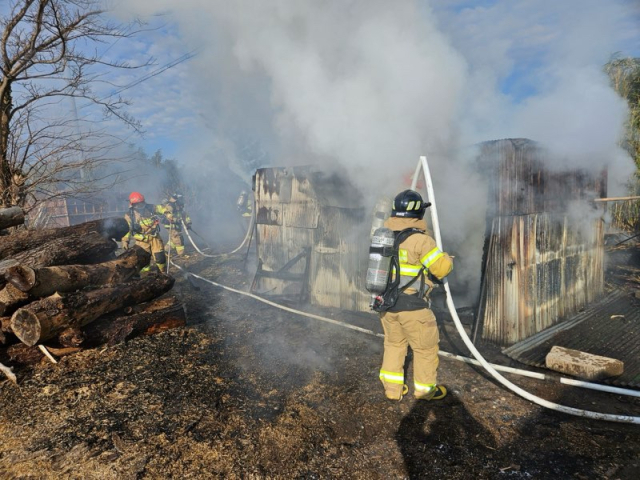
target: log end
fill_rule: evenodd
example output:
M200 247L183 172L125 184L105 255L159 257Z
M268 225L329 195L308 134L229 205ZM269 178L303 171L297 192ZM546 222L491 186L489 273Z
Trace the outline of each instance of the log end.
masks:
M11 318L11 329L21 342L29 346L34 346L39 340L41 336L41 326L38 316L28 310L21 308L16 311Z
M36 274L33 268L21 265L16 265L7 269L5 273L5 279L22 292L27 292L36 285Z

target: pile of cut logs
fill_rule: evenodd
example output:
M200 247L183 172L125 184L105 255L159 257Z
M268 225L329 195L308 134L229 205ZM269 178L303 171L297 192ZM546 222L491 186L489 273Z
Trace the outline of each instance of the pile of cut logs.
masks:
M164 295L172 288L175 279L159 272L140 277L140 269L149 263L151 255L136 245L116 258L117 243L113 240L122 238L129 230L125 219L116 217L91 221L74 226L39 230L20 230L0 236L0 368L10 379L15 380L10 369L1 363L28 364L38 362L46 356L50 359L100 345L112 345L135 335L149 334L183 325L186 319L184 306L173 296ZM19 207L0 209L0 231L24 223L24 215Z

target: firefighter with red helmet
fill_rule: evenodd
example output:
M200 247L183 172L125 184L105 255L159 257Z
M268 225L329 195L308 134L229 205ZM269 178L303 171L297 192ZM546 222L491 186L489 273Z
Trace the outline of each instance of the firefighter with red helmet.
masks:
M433 286L429 276L441 279L450 273L453 267L452 257L438 248L434 239L426 233L426 223L423 217L427 207L420 194L412 190L405 190L396 196L393 203L391 215L385 222L384 226L396 233L411 228L420 230L407 237L400 243L398 253L400 273L400 285L407 287L399 295L395 305L380 314L381 321L384 331L384 354L379 376L384 388L386 397L391 400L401 400L408 390L404 377L404 365L409 345L413 352L414 398L426 400L436 400L444 398L447 392L445 387L437 384L438 351L439 335L435 315L429 307L428 295Z
M135 244L152 254L152 258L155 265L162 273L166 270L166 257L163 240L160 236L160 229L159 218L154 206L146 203L144 196L138 192L132 192L129 197L130 208L125 218L129 226L129 231L122 239L123 248L127 249L131 238L135 239ZM148 272L152 269L151 264L141 269L141 273Z
M155 210L163 216L163 224L169 233L169 237L167 247L167 253L171 248L175 249L176 253L179 257L186 257L185 250L183 232L183 222L187 229L191 229L191 220L184 207L184 198L182 192L176 191L169 196L167 200L163 201Z

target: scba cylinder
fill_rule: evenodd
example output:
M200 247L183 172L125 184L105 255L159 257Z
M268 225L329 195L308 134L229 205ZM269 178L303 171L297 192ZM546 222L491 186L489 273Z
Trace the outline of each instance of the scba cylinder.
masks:
M366 278L366 287L369 292L375 294L381 294L386 290L391 262L391 258L395 237L393 231L385 227L381 227L376 230L372 238L369 253L369 263Z
M373 237L377 229L383 227L385 222L389 216L392 208L392 203L391 199L385 196L381 196L378 200L374 208L372 219L372 226L370 232L370 237Z

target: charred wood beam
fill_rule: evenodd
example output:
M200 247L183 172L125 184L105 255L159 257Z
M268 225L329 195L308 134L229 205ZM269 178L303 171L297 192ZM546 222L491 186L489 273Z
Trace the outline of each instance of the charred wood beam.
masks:
M11 327L11 317L9 316L2 316L4 317L0 317L0 331L5 332L12 332Z
M38 346L28 346L21 343L20 343L7 347L7 355L12 363L23 365L32 365L41 362L45 355ZM74 347L57 348L51 347L47 347L47 350L53 355L60 357L76 353L83 350L82 348Z
M83 333L81 329L76 327L69 327L62 331L58 336L58 341L62 347L78 347L83 344L85 338Z
M0 209L0 230L19 225L23 224L25 219L23 210L17 206L6 208Z
M136 281L110 287L61 295L57 293L48 297L32 303L19 309L12 315L11 326L13 333L26 345L32 346L39 342L53 338L61 331L69 327L81 327L108 313L124 307L144 302L157 297L171 289L174 283L174 278L161 274L148 276Z
M0 315L9 315L19 306L29 303L29 295L16 288L13 284L7 284L0 291Z
M78 234L62 238L58 238L34 248L16 253L14 257L0 262L0 288L6 283L4 275L8 269L18 264L32 268L56 265L95 263L101 262L109 259L117 248L117 244L112 240L105 238L96 231L82 235Z
M40 230L28 230L17 232L11 235L0 237L0 259L11 257L15 257L17 253L40 247L51 242L56 239L73 236L82 236L93 233L98 234L108 239L115 239L120 240L129 230L128 224L124 218L118 217L95 220L68 227L46 229Z
M82 330L85 340L83 345L90 347L104 344L113 345L124 341L129 338L140 335L148 335L186 325L186 314L184 306L174 297L165 297L135 307L130 315L126 315L114 313L104 316L88 325Z
M164 297L133 307L131 316L114 312L103 316L86 326L82 332L78 329L67 329L60 334L59 340L64 336L81 335L85 340L80 347L76 345L68 346L61 342L62 348L47 347L48 351L55 356L59 357L75 353L87 348L96 347L102 345L115 345L135 336L142 335L152 335L173 328L184 326L186 322L186 314L184 306L174 297ZM7 347L7 354L10 360L15 363L25 365L38 363L45 357L38 347L20 343Z
M98 263L108 259L117 248L117 244L112 240L106 238L96 232L91 232L86 234L78 234L62 238L57 238L35 248L16 253L12 258L16 262L33 268L57 265L82 264L89 264ZM8 265L3 272L12 265Z
M56 292L71 292L89 286L112 284L124 282L149 263L151 255L139 246L134 246L115 259L103 263L92 265L66 265L35 268L19 264L8 268L5 273L5 280L14 287L32 297L42 297L50 295Z

